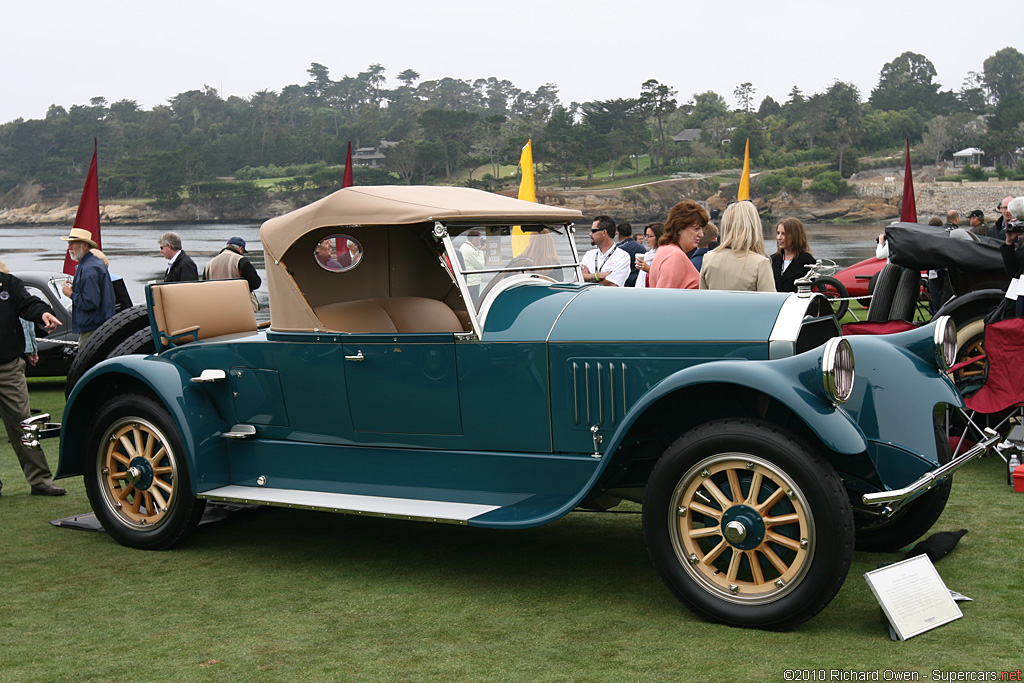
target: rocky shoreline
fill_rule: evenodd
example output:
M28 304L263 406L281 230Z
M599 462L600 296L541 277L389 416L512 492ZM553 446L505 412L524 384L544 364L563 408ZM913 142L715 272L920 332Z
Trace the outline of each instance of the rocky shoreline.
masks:
M713 193L706 179L671 179L641 185L611 189L572 189L538 188L539 202L580 210L586 216L604 214L639 223L662 220L675 203L688 198L706 203L715 215L728 205L730 187ZM884 223L899 217L902 194L902 178L878 176L853 183L855 195L831 200L823 200L809 193L782 193L776 198L753 200L760 212L774 220L791 215L807 222ZM101 202L101 221L106 224L170 224L224 222L261 222L299 207L294 201L272 200L244 213L217 213L187 202L174 209L157 209L142 203ZM981 208L992 221L993 208L1004 195L1024 195L1024 182L957 183L920 182L915 179L915 194L919 217L923 222L930 216L944 216L947 209L956 208L964 217L970 210ZM0 209L0 225L72 225L77 209L77 197L39 200L25 206Z

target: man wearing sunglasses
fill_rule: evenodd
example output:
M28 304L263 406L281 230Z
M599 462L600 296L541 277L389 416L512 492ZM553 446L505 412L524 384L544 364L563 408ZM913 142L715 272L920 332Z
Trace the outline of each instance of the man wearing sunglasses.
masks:
M616 228L614 221L606 215L595 217L592 224L590 238L595 248L587 251L580 263L585 282L595 282L601 285L623 287L630 273L631 257L625 250L618 248L614 240Z

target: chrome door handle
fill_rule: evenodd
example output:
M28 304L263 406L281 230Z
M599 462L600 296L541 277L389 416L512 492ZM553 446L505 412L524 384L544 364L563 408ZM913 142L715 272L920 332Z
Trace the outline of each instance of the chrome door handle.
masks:
M344 360L351 361L362 362L365 358L360 349L356 355L346 355Z
M204 369L198 377L192 377L190 381L194 383L205 383L218 382L226 380L227 375L225 371L221 369Z

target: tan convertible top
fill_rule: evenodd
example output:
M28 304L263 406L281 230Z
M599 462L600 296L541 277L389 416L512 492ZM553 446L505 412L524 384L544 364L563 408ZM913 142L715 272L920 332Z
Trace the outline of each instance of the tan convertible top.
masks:
M309 205L263 223L260 234L264 250L270 301L272 330L322 330L330 327L318 317L317 310L327 310L335 304L385 297L419 297L441 301L457 312L465 312L466 306L438 258L436 243L427 237L434 220L471 226L487 224L562 224L580 219L581 212L528 202L469 188L414 186L361 186L342 189ZM343 233L358 241L363 247L361 266L345 272L331 273L318 266L312 254L318 241L335 233Z
M484 222L521 221L548 223L563 223L580 219L582 212L523 201L471 188L417 186L357 186L343 189L297 210L265 222L261 229L261 240L269 259L278 259L301 236L320 227L355 225L401 225L432 221L480 221Z

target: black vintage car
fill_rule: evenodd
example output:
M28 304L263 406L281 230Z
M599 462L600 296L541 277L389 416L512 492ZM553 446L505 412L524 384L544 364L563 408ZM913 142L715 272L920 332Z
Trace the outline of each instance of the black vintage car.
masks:
M23 281L29 293L48 304L61 324L55 331L49 334L40 326L35 327L39 359L36 365L27 365L26 376L34 377L64 376L68 374L78 350L78 334L71 331L71 300L62 294L61 285L69 278L64 273L48 271L20 271L13 274ZM122 280L118 278L113 281L116 300L115 311L119 312L124 309L131 306L131 299Z
M53 333L47 334L45 329L37 325L36 333L39 357L38 364L25 367L27 376L32 377L65 376L77 350L78 334L71 332L71 301L61 293L61 285L68 277L62 273L46 271L20 271L13 274L23 281L29 293L48 304L61 324Z

